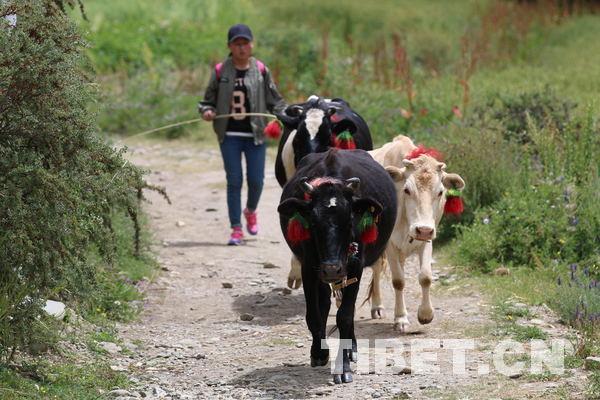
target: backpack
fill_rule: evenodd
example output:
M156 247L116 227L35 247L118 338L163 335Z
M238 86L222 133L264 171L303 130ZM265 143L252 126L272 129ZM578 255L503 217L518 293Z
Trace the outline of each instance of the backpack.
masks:
M259 70L262 76L264 77L266 73L266 67L264 63L257 59L256 58L256 63ZM221 72L223 65L222 61L221 63L218 63L215 67L216 77L218 82L220 80Z

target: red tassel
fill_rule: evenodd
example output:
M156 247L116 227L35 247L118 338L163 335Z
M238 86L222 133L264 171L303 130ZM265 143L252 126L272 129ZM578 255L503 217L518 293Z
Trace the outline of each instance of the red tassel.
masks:
M351 150L356 149L356 145L352 136L349 132L345 131L336 136L337 135L333 135L333 143L334 147L340 149Z
M277 139L280 137L281 133L281 122L278 120L272 120L272 121L268 123L264 130L264 134L268 137L273 139Z
M464 205L461 197L455 196L449 196L446 201L444 208L444 214L453 214L457 215L462 213L464 210Z
M432 149L426 148L422 145L419 145L416 149L412 150L405 158L409 160L416 158L417 158L422 155L427 155L441 162L443 159L443 157L441 153L435 149L431 148Z
M361 236L361 240L364 244L368 244L372 243L376 241L378 237L378 232L377 225L373 224L363 232L362 232Z
M310 232L305 225L302 217L298 217L294 216L290 220L287 227L287 238L291 243L294 246L298 244L303 241L310 239Z

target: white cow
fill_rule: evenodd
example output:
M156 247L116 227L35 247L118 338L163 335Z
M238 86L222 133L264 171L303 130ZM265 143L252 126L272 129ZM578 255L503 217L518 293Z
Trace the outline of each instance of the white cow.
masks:
M418 154L414 152L417 148L407 136L399 135L391 142L378 149L369 152L375 160L385 167L395 183L398 199L397 217L393 233L388 243L385 254L392 273L392 281L396 296L395 308L394 329L404 332L409 324L403 293L405 282L404 266L407 258L413 254L418 254L419 264L419 281L422 291L422 296L417 315L418 321L422 324L430 323L433 319L434 315L429 293L432 280L431 262L432 258L432 242L436 235L436 228L442 216L446 199L446 191L451 188L462 190L465 184L459 175L445 172L446 165L425 153L408 160L407 156ZM383 257L373 266L373 279L369 294L372 301L371 313L373 318L381 318L383 309L379 281L386 262Z

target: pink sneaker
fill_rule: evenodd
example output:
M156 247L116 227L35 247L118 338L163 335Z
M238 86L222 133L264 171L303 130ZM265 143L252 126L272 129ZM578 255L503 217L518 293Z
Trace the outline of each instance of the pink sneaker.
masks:
M256 235L258 232L259 228L257 222L257 215L256 211L252 212L250 212L247 208L242 211L246 220L247 225L246 226L247 230L250 235Z
M241 227L234 227L230 236L230 238L228 242L228 245L240 245L243 243L244 235Z

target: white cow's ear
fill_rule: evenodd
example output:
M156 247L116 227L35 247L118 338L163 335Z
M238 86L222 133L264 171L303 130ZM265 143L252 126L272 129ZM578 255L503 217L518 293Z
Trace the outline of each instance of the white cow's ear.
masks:
M405 171L405 168L400 169L400 168L393 166L388 166L384 168L388 173L394 182L399 182L405 179L404 175Z
M442 178L442 182L445 188L450 189L454 189L461 190L465 187L465 183L463 179L457 174L453 173L444 173Z
M413 161L408 159L403 159L402 162L405 167L410 170L411 169L415 169L415 165Z

